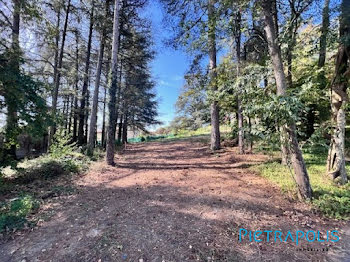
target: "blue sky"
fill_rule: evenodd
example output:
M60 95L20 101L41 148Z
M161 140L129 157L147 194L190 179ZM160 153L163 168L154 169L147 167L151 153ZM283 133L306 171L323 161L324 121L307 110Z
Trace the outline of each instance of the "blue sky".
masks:
M152 22L153 37L155 44L154 48L157 53L156 57L152 64L152 70L153 76L156 82L156 91L159 103L159 120L163 122L165 126L175 117L175 104L184 81L183 77L189 65L189 59L185 52L180 50L175 50L171 47L167 47L163 42L168 37L170 32L166 30L162 21L163 17L161 8L157 2L158 1L150 1L145 11L144 16L150 18Z

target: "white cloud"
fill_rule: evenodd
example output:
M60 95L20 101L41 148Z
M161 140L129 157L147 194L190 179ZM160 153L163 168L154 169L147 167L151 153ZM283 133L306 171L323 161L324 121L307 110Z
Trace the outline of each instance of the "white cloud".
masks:
M173 86L171 83L163 80L160 80L159 83L160 86L166 86L170 87Z

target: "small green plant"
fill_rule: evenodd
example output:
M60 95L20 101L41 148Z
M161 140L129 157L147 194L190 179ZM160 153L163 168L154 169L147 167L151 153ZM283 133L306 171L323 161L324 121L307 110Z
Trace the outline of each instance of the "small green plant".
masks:
M329 217L333 217L339 219L349 219L350 217L350 194L345 195L341 196L338 196L334 194L328 194L326 193L313 201L313 204L323 213L327 216Z
M70 156L74 156L78 154L79 149L76 144L71 142L71 138L70 137L65 135L61 132L57 132L57 134L55 135L53 143L50 146L49 150L49 154L52 158L57 159L61 159L59 158Z
M22 228L28 222L28 218L27 220L28 215L37 211L39 207L39 202L34 199L30 196L26 195L27 196L22 196L14 200L3 203L0 203L0 232L2 232Z

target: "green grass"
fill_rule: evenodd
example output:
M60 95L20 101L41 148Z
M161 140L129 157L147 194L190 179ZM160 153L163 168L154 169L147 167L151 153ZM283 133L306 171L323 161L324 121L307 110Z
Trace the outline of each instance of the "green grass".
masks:
M0 233L17 229L24 227L27 224L29 224L28 217L30 214L35 212L39 207L39 202L34 199L29 195L25 195L11 201L3 202L0 203Z
M175 141L181 139L209 135L211 131L211 126L206 126L196 130L192 130L182 129L177 131L170 134L161 135L149 136L143 136L135 138L129 139L128 142L133 143L145 142L160 141ZM230 132L231 128L230 126L220 126L221 134L225 134Z
M342 186L335 184L326 174L326 154L317 154L305 153L304 156L310 178L310 182L313 189L314 195L312 203L313 206L327 216L340 219L350 219L350 184ZM296 187L293 179L292 172L289 168L282 165L277 161L271 161L251 167L251 169L267 179L281 188L282 192L286 193L294 197L296 196ZM350 175L350 167L347 165L347 171Z

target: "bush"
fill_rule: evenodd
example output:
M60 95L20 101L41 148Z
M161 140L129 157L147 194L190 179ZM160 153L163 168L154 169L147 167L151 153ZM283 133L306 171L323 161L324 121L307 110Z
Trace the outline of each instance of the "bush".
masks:
M5 174L7 179L13 179L17 182L22 183L29 183L38 179L47 179L69 174L83 172L88 166L89 158L79 152L79 148L74 144L69 143L69 138L62 136L57 136L54 141L49 150L49 153L35 159L29 160L25 160L17 164L16 168L7 167L0 170Z
M37 211L39 207L39 202L35 200L30 196L27 195L6 203L0 203L0 232L21 228L28 222L27 217L28 215Z
M319 210L327 216L329 217L333 217L339 219L350 219L350 194L343 196L339 196L331 194L324 194L319 197L319 198L314 200L313 203Z
M28 166L25 168L19 168L16 176L16 180L21 183L29 183L37 179L46 179L58 176L60 176L66 173L65 166L64 164L56 160L48 158L41 158L27 162ZM22 163L25 164L27 163Z
M57 159L64 158L70 156L80 156L81 154L79 149L76 143L71 143L71 138L59 132L53 137L53 142L50 146L49 150L49 154L52 158Z

